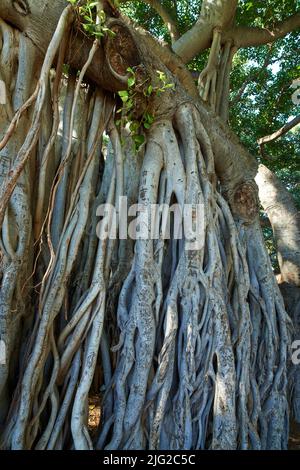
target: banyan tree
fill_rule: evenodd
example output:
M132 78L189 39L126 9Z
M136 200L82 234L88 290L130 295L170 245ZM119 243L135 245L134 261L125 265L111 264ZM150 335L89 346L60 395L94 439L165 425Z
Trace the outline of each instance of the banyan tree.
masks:
M0 366L0 445L5 449L286 449L289 429L288 367L291 326L260 229L256 160L241 144L227 124L231 65L237 49L276 41L300 25L299 12L274 25L273 30L236 25L237 0L199 1L199 20L181 36L164 2L146 1L158 11L169 30L172 45L164 44L123 15L114 1L0 0L0 338L5 347L5 360ZM200 246L191 246L187 232L178 238L171 223L170 237L164 237L165 210L158 210L153 224L157 237L120 237L120 217L114 218L117 237L103 236L112 222L112 213L99 214L102 207L117 207L121 198L127 198L128 206L138 205L146 210L152 206L201 207ZM209 49L208 60L197 85L186 65L193 57ZM96 394L100 402L100 422L92 433L88 427L90 394Z

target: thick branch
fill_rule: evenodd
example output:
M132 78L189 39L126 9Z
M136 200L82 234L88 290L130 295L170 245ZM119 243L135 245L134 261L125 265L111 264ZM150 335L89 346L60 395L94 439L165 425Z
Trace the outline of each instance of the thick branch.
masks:
M212 130L214 151L218 176L222 182L222 187L226 193L230 193L244 180L251 180L256 175L256 163L238 143L234 138L227 127L223 127L221 122L203 106L199 102L199 108L205 127ZM188 91L190 97L197 99L198 93L191 76L179 58L168 49L163 47L147 32L138 28L135 31L128 26L128 35L126 36L130 43L134 42L141 52L141 56L150 63L154 63L159 59L181 83L184 89ZM99 53L91 68L87 72L88 78L105 89L118 89L114 80L111 68L106 61L112 54L105 54L104 48L99 48ZM70 49L70 63L76 69L80 69L86 59L90 48L87 39L82 37L77 39L82 43L77 53L73 43ZM37 3L37 0L30 0L32 6L36 8L36 14L30 13L31 21L24 26L26 33L30 38L33 29L37 33L36 26L38 22L36 16L41 15L47 1ZM122 34L117 34L117 39L110 41L123 57L126 65L125 69L132 64L128 55L129 51L122 49L123 39ZM2 10L2 2L0 6L0 16L9 13L12 18L11 4L7 2L7 9ZM56 2L61 5L62 0L56 0L47 6L54 18ZM178 88L177 92L182 94L182 99L189 98ZM124 89L124 83L122 83L119 89ZM126 27L124 23L124 34L126 34ZM43 36L41 28L39 36ZM141 60L137 56L137 64ZM34 29L29 23L35 24ZM175 105L170 100L170 106ZM230 140L230 146L227 145ZM109 72L109 76L105 75Z
M173 45L173 49L176 54L180 56L183 61L187 63L202 51L210 47L212 39L213 31L216 27L222 30L230 28L236 13L237 0L223 0L219 1L213 0L205 0L203 2L200 17L193 27L188 31Z
M276 140L284 135L300 123L300 115L299 115L286 124L278 130L270 135L264 137L258 140L258 144L261 146L267 143L269 143Z
M256 28L250 27L238 26L229 31L223 35L223 41L225 42L231 38L237 47L249 47L262 45L271 43L280 38L282 38L291 32L300 28L300 14L299 12L276 24L270 29L266 28Z
M44 56L46 52L64 7L68 5L67 0L56 0L50 3L45 0L26 0L28 5L28 15L23 15L16 11L10 0L1 0L0 5L0 17L11 24L25 34L43 54ZM176 74L182 84L194 98L197 96L197 89L191 76L180 59L167 48L163 47L148 33L138 28L140 33L144 36L146 36L146 40L151 42L151 48L156 56L162 60L172 73ZM90 80L106 89L113 91L124 88L124 84L118 87L116 82L105 76L105 61L103 48L99 48L86 74ZM92 44L92 40L83 35L80 31L76 31L73 38L67 61L72 68L76 69L80 69L87 60ZM46 23L48 28L43 27Z
M276 24L271 28L258 28L239 26L232 28L228 28L235 15L237 1L230 1L226 3L224 2L217 8L212 1L210 5L211 10L219 13L210 17L202 11L199 19L193 27L188 31L173 45L173 49L182 59L186 63L202 51L210 47L214 27L220 27L224 32L222 36L222 42L223 44L231 40L236 47L246 47L257 46L271 43L293 31L300 27L300 13L297 13L282 21ZM206 11L210 7L206 4Z
M170 14L164 6L157 0L143 0L144 2L149 4L152 8L154 8L161 17L164 22L166 25L170 34L172 41L173 42L174 42L179 39L180 36L176 23Z

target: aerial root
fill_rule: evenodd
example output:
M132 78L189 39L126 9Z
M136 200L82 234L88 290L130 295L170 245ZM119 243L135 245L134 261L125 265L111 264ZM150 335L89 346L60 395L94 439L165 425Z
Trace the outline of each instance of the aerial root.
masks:
M99 44L94 43L88 61L77 79L70 74L64 106L64 125L61 147L56 145L59 120L58 98L61 92L61 72L66 42L62 42L57 77L51 90L54 107L53 122L40 159L38 195L42 198L35 210L36 272L32 273L37 294L35 325L27 342L23 345L26 362L9 415L1 447L17 449L93 449L247 449L286 448L287 426L286 380L285 367L289 337L286 326L286 316L257 222L248 225L236 217L218 189L212 142L196 108L190 103L181 104L172 117L155 121L147 133L146 143L137 156L132 149L126 130L121 134L114 122L114 102L101 91L82 87L83 77ZM131 204L138 202L148 209L155 203L162 206L147 239L129 240L107 240L104 236L105 224L96 232L96 208L103 203L117 206L120 196L127 196ZM32 133L39 131L39 119L46 103L46 84L53 58L69 25L69 15L66 9L44 62L31 129L17 159L11 182L2 190L7 202L36 140ZM166 238L166 207L176 203L183 209L186 204L200 207L202 222L197 233L200 245L195 246L185 232L182 240L173 232ZM95 437L89 433L88 418L89 399L97 368L100 364L103 387L96 392L101 398L101 423ZM13 251L6 220L3 229L6 251ZM215 31L213 48L216 54L220 52L220 33ZM83 119L77 124L75 117L78 109L82 109ZM45 190L42 184L50 173L51 181ZM206 71L215 88L217 78ZM53 151L57 163L50 172ZM6 269L4 283L9 283L10 271ZM228 46L224 63L231 57ZM217 96L210 97L217 106Z

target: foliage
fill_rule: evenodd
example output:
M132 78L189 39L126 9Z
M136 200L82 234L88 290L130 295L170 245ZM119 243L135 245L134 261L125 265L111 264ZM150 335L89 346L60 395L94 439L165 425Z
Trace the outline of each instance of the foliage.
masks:
M268 135L282 127L291 118L299 113L299 107L294 104L292 100L293 89L291 87L293 80L300 76L299 56L300 42L296 32L283 39L278 41L271 47L265 46L240 50L235 58L231 79L231 93L230 124L251 153L256 154L259 161L275 172L295 197L297 203L300 208L300 172L299 159L300 151L299 128L295 129L276 141L267 145L264 154L260 154L257 140L262 137Z
M230 123L248 149L281 178L286 183L297 199L300 205L299 166L300 140L296 131L290 133L281 139L268 146L268 158L260 156L257 144L258 139L273 132L286 123L289 118L300 112L291 100L292 92L291 86L293 79L300 77L300 65L299 61L300 47L300 41L298 32L293 32L283 39L276 41L272 47L266 46L242 49L235 56L231 80L231 112ZM240 0L238 4L237 17L237 24L250 26L267 27L293 14L299 7L299 0L260 0L254 1ZM140 1L135 2L127 2L120 7L129 16L157 37L166 41L170 41L167 30L158 14L148 5ZM173 17L177 19L177 24L181 34L191 27L198 17L202 2L181 0L177 1L163 0L161 2ZM189 69L199 73L204 67L207 60L207 51L188 64ZM239 94L244 86L243 92Z
M154 35L160 39L170 43L169 34L167 28L160 17L152 7L142 1L135 1L133 2L127 2L123 4L121 2L121 11ZM161 3L176 21L178 30L180 34L186 33L198 18L202 2L195 0L181 0L177 1L171 0L162 0Z
M205 105L170 99L169 108L159 107L165 122L155 135L155 150L147 151L142 167L131 151L124 157L119 144L119 131L109 133L115 158L103 158L102 135L110 130L112 111L121 99L119 127L128 127L137 149L142 145L144 136L155 120L157 98L174 87L162 71L149 71L152 78L139 77L136 68L128 68L127 86L111 99L100 88L92 86L82 102L82 112L78 113L80 81L75 85L73 77L67 76L70 95L65 101L63 130L60 134L57 85L61 77L58 66L54 88L49 87L53 62L70 23L61 20L39 77L33 66L23 82L23 62L19 59L19 70L7 67L12 87L11 103L15 102L19 92L20 76L22 85L39 80L31 127L25 125L10 137L14 168L8 170L3 185L1 259L2 330L8 347L5 368L0 380L1 426L1 448L73 449L185 449L286 448L288 433L287 378L288 341L287 318L256 219L241 231L236 228L231 211L212 180L214 159L212 148L221 141L225 159L232 153L247 161L214 116L207 113L207 123L201 121ZM261 132L269 133L293 112L282 96L289 96L280 70L268 69L285 46L242 51L236 56L233 75L231 126L238 131L249 130L240 138L258 155L256 141ZM204 243L198 255L191 251L186 232L182 241L177 241L173 230L171 239L145 240L139 237L135 243L121 239L105 241L101 236L111 225L105 220L97 234L95 217L99 204L106 202L106 207L128 192L134 201L169 205L172 199L193 207L200 202L204 221L198 234ZM98 41L105 33L105 14L99 10L100 2L71 0L84 32ZM246 24L271 24L271 2L248 2L240 2L239 14L253 15ZM161 0L181 22L182 11L189 13L180 25L181 33L193 20L193 7L201 7L199 2ZM101 426L92 437L88 430L87 414L93 381L101 409ZM290 176L292 166L276 151L270 157L278 171L287 172L287 185L294 191ZM275 2L274 17L280 17L292 2ZM5 34L4 49L14 53L15 35ZM155 221L155 233L160 234L164 221L164 210ZM54 130L45 134L41 126L47 117ZM28 164L35 148L39 167ZM200 71L203 58L197 58L191 66ZM297 74L291 57L290 79ZM22 138L24 142L18 154L14 153ZM237 187L233 168L232 190ZM269 85L276 96L268 96ZM78 132L74 114L79 115ZM16 186L21 171L23 180ZM214 125L221 135L215 136ZM21 46L18 58L25 52Z
M262 156L257 143L258 139L275 131L284 125L291 118L299 113L299 108L292 101L292 81L300 76L300 41L298 32L293 32L283 39L277 41L271 46L256 47L239 50L234 59L231 81L230 125L250 152L256 156L258 160L272 170L282 181L295 198L296 203L300 209L300 150L299 127L290 132L280 139L266 146L265 152ZM254 1L240 0L238 4L237 17L237 24L258 27L270 27L275 22L280 21L297 11L299 4L299 0L260 0ZM148 4L139 1L126 3L121 7L125 13L161 40L170 42L168 31L158 14ZM194 23L198 17L202 2L181 0L177 1L162 0L162 3L172 16L177 19L177 26L181 34L188 30ZM208 50L192 60L188 67L196 77L205 66L208 56ZM274 268L277 269L276 251L272 238L271 229L264 229L267 246L272 259Z
M121 118L116 122L121 128L128 125L135 147L137 152L145 140L144 136L141 132L141 130L149 130L155 119L155 116L146 108L142 115L138 120L134 118L135 102L138 92L136 88L136 75L133 68L130 67L126 70L129 72L128 85L128 89L119 91L118 93L124 106L116 112L121 114ZM148 80L141 84L139 84L139 88L147 99L148 99L155 94L159 96L169 89L174 88L174 83L167 83L167 78L164 72L157 71L157 83L152 83Z
M106 16L105 12L103 10L97 11L98 1L89 0L83 3L81 0L68 0L76 9L84 32L90 36L95 38L100 39L106 34L108 34L112 37L114 37L115 33L105 26Z

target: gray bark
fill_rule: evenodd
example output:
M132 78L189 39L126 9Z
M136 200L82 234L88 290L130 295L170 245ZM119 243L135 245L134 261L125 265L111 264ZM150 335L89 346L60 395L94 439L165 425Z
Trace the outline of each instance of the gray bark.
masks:
M271 223L277 250L280 269L280 274L278 280L288 313L292 319L294 328L293 337L295 341L300 341L300 213L297 208L293 197L276 176L276 175L263 165L260 165L256 179L259 189L259 195L261 203ZM291 365L290 376L290 386L292 398L292 410L293 416L297 422L300 422L300 365Z
M278 255L282 282L286 282L299 287L300 285L300 215L292 196L276 176L269 170L264 165L260 165L256 179L259 189L259 195L261 203L271 223L273 229Z
M50 175L51 189L44 191L40 210L26 210L34 219L37 252L30 246L34 267L29 274L17 265L16 274L33 280L28 291L34 307L28 320L28 338L21 337L20 374L18 381L12 368L14 398L5 403L4 413L7 417L1 438L1 448L24 449L66 448L87 449L96 447L111 449L281 449L287 446L288 416L286 364L288 348L288 320L259 228L257 190L254 180L256 164L225 125L199 100L193 100L183 85L186 74L179 69L179 79L164 52L157 54L148 37L119 20L111 19L107 24L117 32L117 39L85 44L87 50L80 59L71 59L71 65L80 69L71 109L68 98L63 105L69 139L67 150L59 137L57 101L60 95L62 64L68 61L68 25L72 17L70 8L64 11L48 48L44 37L41 42L47 50L33 107L22 165L5 174L1 190L9 204L14 196L7 181L18 170L21 176L34 155L34 141L42 149L37 170L37 181L45 176L43 167L54 148L57 167ZM95 209L102 203L117 204L119 195L128 195L132 202L140 202L147 208L153 203L170 204L175 197L179 205L201 205L203 220L199 235L203 243L199 249L191 249L187 232L182 239L138 239L135 243L95 237ZM117 129L114 123L116 103L109 91L123 87L128 78L117 66L121 48L124 70L134 65L136 73L134 113L140 119L146 110L156 117L150 129L139 129L145 136L145 143L134 156L128 129ZM101 425L94 440L88 429L88 400L99 357L103 372L103 412ZM56 5L28 0L31 9L18 23L33 41L37 41L38 16ZM83 117L79 123L80 146L73 135L77 99L86 74L91 84L83 94ZM161 95L154 93L148 101L143 91L146 82L158 86L157 70L164 71L168 83L175 83ZM1 295L7 296L3 305L11 313L9 266L2 264ZM61 199L60 183L63 187L64 208L54 244L51 240L55 209ZM52 104L52 131L42 132L40 119ZM4 259L9 259L12 249L4 222L2 229ZM6 2L0 13L13 20L12 4ZM16 143L19 133L12 132L2 150ZM49 89L52 63L57 67L54 85ZM163 228L163 212L156 218L156 229ZM35 214L42 214L46 207L45 221L35 220ZM104 66L95 73L94 57ZM16 332L4 331L8 342ZM139 189L133 194L131 176ZM4 373L3 389L9 385ZM3 213L9 206L1 201ZM107 227L102 223L100 236ZM110 352L106 349L113 344L117 344ZM103 138L110 141L107 149Z

